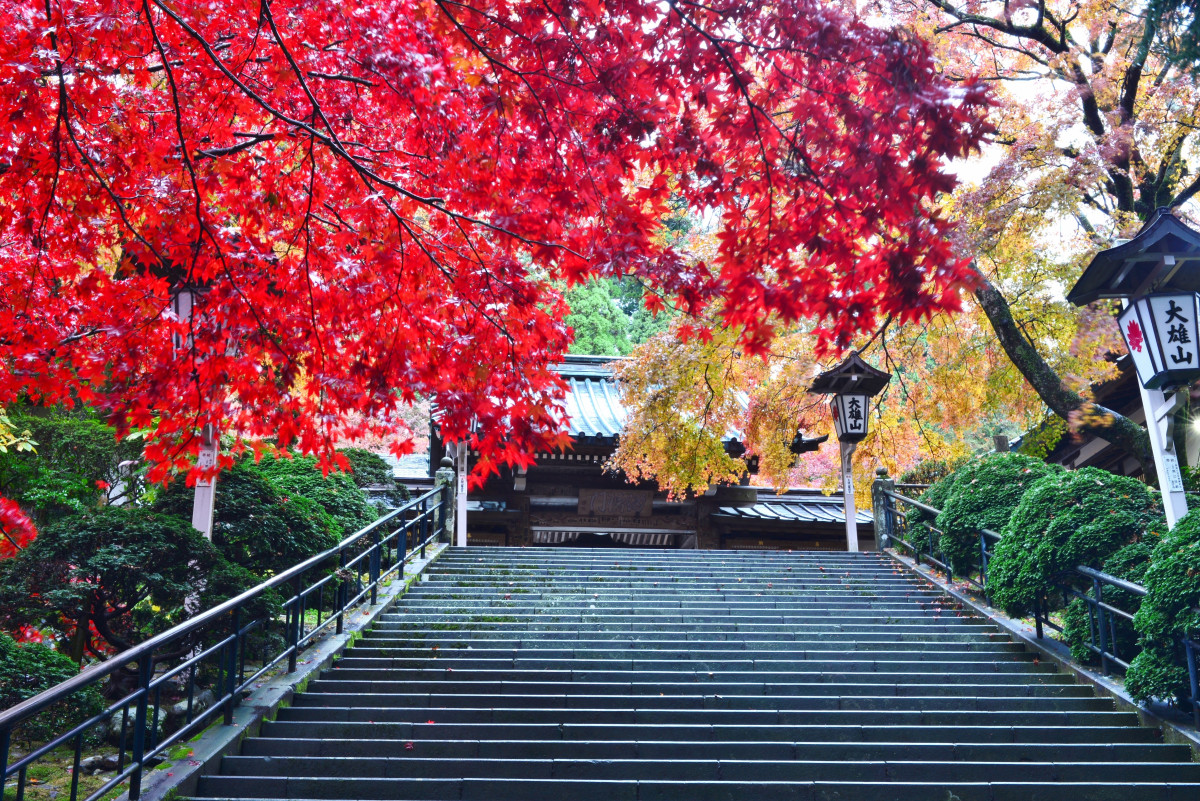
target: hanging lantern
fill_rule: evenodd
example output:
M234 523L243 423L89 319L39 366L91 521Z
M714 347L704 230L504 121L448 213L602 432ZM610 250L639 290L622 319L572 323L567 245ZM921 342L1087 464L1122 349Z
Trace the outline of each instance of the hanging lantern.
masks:
M867 416L869 396L864 394L837 394L830 402L830 407L838 440L845 443L858 442L865 438L868 429Z
M1140 380L1146 388L1174 387L1188 383L1200 375L1200 295L1194 292L1150 294L1134 299L1118 317L1118 323Z

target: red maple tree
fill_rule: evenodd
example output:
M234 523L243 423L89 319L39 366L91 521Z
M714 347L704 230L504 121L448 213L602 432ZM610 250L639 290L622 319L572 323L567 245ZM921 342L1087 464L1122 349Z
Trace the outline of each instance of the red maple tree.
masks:
M46 403L75 398L106 410L120 429L145 428L154 479L191 466L205 424L245 441L266 436L330 460L335 441L400 427L398 407L419 395L434 398L448 439L472 438L483 471L560 443L561 387L551 367L568 342L554 280L634 274L689 312L720 302L725 322L742 328L747 348L762 349L777 322L814 317L824 343L840 348L884 314L904 319L954 307L967 272L948 247L935 198L953 185L944 162L965 155L987 135L985 90L941 78L923 42L870 24L823 0L645 2L641 0L254 0L9 0L0 11L0 341L0 404L22 395ZM691 263L653 236L669 202L721 215L720 249L710 263ZM171 313L172 292L195 289L192 317Z

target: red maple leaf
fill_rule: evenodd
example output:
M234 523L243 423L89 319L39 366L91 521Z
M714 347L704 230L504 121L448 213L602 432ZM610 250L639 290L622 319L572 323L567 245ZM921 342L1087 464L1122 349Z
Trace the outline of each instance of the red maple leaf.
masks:
M1131 320L1127 328L1127 342L1131 351L1140 353L1143 349L1144 337L1142 330L1136 320Z

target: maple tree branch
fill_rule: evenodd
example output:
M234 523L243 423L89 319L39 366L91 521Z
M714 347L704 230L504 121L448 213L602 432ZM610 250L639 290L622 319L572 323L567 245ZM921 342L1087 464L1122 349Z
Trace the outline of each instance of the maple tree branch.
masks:
M1173 208L1181 205L1185 203L1200 192L1200 175L1198 175L1190 184L1176 195L1168 205Z
M1151 45L1158 32L1159 12L1152 3L1145 13L1143 29L1133 57L1125 70L1119 105L1122 124L1131 121L1134 117L1134 108L1139 89L1139 85Z
M1110 443L1137 459L1148 481L1154 480L1156 474L1148 433L1139 425L1123 415L1087 399L1070 389L1020 329L1013 316L1008 302L997 288L976 267L977 284L974 294L995 332L1006 354L1046 405L1059 417L1075 424L1079 430L1092 434Z
M246 141L227 147L207 149L197 151L197 159L204 158L217 158L221 156L231 155L259 144L265 142L274 140L275 135L270 133L263 134L254 134Z
M332 74L313 71L307 71L307 76L311 78L335 81L344 81L368 87L374 87L376 84L366 79L344 74Z
M969 12L957 7L949 0L929 0L932 4L951 17L962 22L991 29L1014 37L1027 39L1036 42L1055 54L1066 53L1069 47L1065 24L1061 24L1052 16L1045 12L1044 3L1039 4L1039 15L1036 23L1029 26L1020 26L1008 21ZM1052 27L1060 28L1060 35L1057 39L1044 25L1048 20Z

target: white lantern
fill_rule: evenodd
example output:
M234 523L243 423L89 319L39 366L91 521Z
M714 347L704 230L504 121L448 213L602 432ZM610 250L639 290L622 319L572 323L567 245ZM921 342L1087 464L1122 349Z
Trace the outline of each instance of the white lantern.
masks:
M1134 363L1139 379L1146 388L1172 387L1188 383L1200 375L1200 294L1190 292L1149 294L1135 300L1118 316L1118 323Z
M830 402L830 407L838 440L845 443L858 442L865 438L868 428L867 419L869 395L863 394L836 394Z

